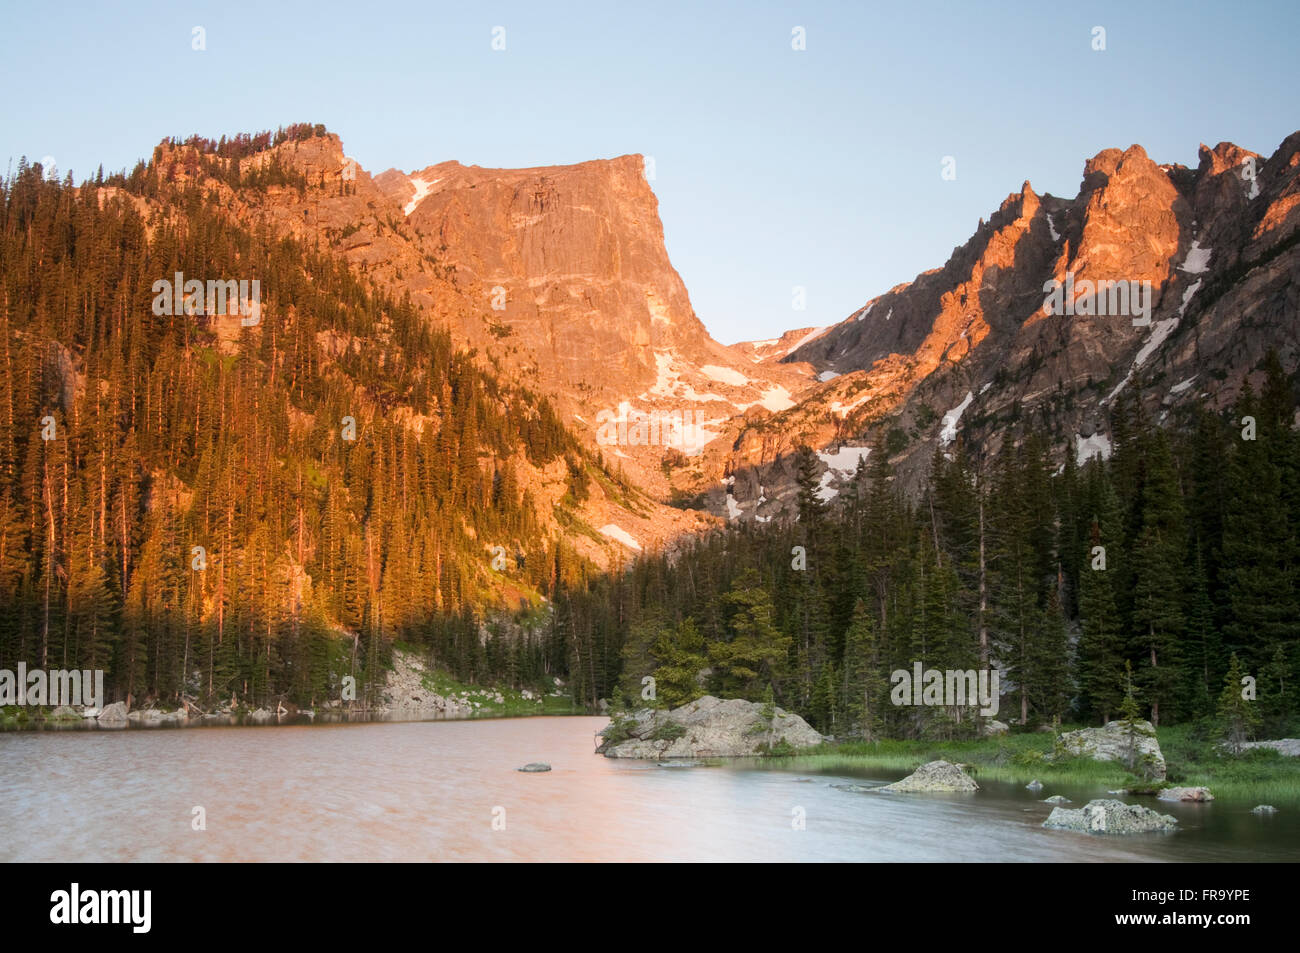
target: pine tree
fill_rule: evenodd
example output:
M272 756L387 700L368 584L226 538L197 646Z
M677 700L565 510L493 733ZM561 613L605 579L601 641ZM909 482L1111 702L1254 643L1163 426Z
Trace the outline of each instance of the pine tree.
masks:
M1261 717L1252 700L1247 698L1243 686L1245 671L1235 652L1231 657L1222 692L1219 697L1218 714L1224 735L1231 751L1237 755L1242 749L1242 743L1248 739L1251 733L1261 723Z

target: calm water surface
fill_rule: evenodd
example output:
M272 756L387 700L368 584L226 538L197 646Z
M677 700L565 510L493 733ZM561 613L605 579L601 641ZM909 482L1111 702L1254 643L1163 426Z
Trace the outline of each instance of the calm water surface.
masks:
M593 735L608 719L595 717L536 718L273 727L9 733L0 736L0 861L442 861L455 860L612 861L1232 861L1300 859L1300 812L1291 809L1266 819L1249 814L1250 804L1158 804L1159 810L1179 816L1182 829L1172 834L1115 839L1041 829L1050 807L1037 799L1058 792L1080 804L1105 792L1095 788L1050 788L1034 795L1017 786L988 782L974 795L890 795L850 789L876 783L865 776L799 774L748 761L720 766L672 768L593 755ZM515 768L533 760L551 763L550 773L520 774ZM206 808L206 832L191 829L194 806ZM795 808L803 808L807 827L792 829ZM505 830L492 829L496 808L504 809Z

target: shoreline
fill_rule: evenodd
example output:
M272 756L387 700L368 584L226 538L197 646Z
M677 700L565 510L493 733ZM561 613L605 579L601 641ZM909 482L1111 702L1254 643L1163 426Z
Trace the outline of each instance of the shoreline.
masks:
M829 743L794 754L765 760L785 762L792 770L886 772L904 776L928 761L945 760L966 765L974 777L1001 782L1027 784L1037 780L1047 785L1101 786L1135 796L1155 795L1162 788L1208 786L1216 801L1265 803L1300 807L1300 759L1260 748L1237 755L1219 751L1211 743L1190 738L1195 725L1179 725L1156 730L1167 764L1167 778L1157 781L1138 778L1122 763L1081 757L1052 758L1056 735L1037 732L958 741L893 740Z

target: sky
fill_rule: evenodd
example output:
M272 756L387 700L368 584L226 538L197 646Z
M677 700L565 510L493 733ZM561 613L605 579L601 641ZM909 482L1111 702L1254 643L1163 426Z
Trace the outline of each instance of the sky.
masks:
M1088 156L1139 142L1156 161L1196 166L1198 145L1226 140L1267 155L1300 126L1294 46L1300 27L1300 2L1273 2L903 3L620 3L387 3L95 2L11 5L0 28L0 165L53 157L60 174L129 169L165 137L253 132L301 121L325 124L367 171L413 170L450 159L492 168L563 164L638 152L651 158L668 251L707 329L723 343L774 337L787 329L837 323L875 295L942 263L1025 179L1039 192L1074 197Z

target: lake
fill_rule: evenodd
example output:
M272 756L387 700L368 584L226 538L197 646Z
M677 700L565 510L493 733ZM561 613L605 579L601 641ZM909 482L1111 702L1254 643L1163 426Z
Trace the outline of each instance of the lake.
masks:
M1251 804L1168 804L1145 798L1128 798L1179 817L1182 829L1172 834L1111 838L1041 829L1051 807L1038 799L1060 792L1080 806L1104 790L1057 787L1034 794L1016 785L982 782L983 790L971 795L893 795L851 790L900 775L810 775L751 760L706 767L661 767L652 762L610 760L592 753L604 717L535 717L514 719L252 727L9 732L0 737L0 861L1209 861L1294 860L1300 853L1300 812L1285 807L1272 818L1250 815ZM520 773L515 769L534 760L552 764L548 773ZM203 807L207 830L193 830L194 807Z

